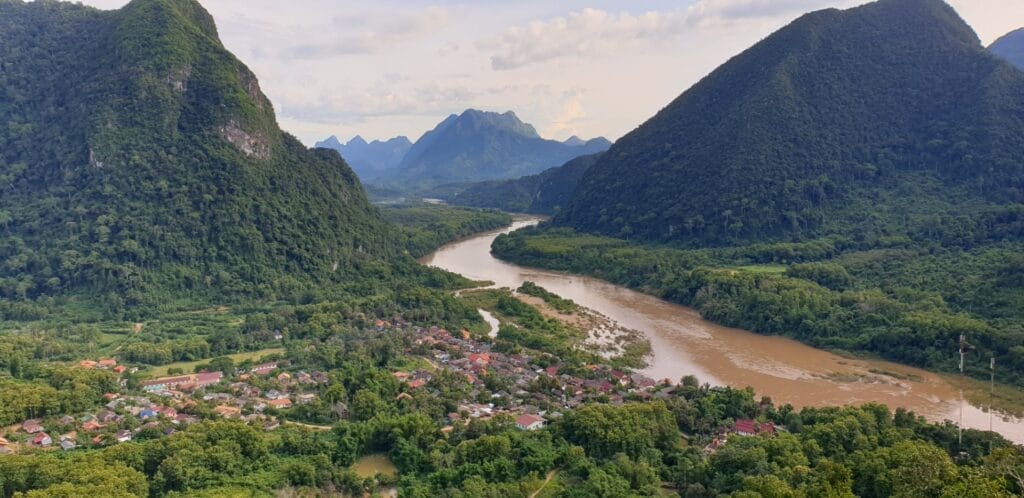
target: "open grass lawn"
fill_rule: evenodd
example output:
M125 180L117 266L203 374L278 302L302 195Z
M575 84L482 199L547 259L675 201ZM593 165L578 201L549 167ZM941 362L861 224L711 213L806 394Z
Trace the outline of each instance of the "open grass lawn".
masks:
M148 373L155 377L168 375L168 370L172 368L181 368L183 372L191 374L196 365L209 362L210 359L187 362L178 362L152 368ZM246 360L257 360L265 356L273 354L284 354L285 348L269 348L263 350L225 355L233 360L236 364Z

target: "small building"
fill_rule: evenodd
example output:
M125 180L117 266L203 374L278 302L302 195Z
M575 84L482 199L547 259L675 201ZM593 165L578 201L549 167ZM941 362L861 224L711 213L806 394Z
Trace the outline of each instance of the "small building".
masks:
M268 405L274 408L281 409L286 409L292 407L292 403L290 399L286 398L277 399L268 401Z
M45 431L41 424L41 420L37 419L30 419L24 421L21 425L21 429L25 432L29 434L34 434L39 433Z
M117 442L122 443L131 441L132 437L132 433L127 430L120 430L115 434L115 438Z
M43 432L39 432L33 437L31 441L33 445L43 447L47 447L53 444L53 440L47 433Z
M517 428L521 430L538 430L542 428L546 425L545 419L537 415L531 414L523 414L516 419L515 423Z
M301 394L296 397L297 404L303 405L310 404L316 399L317 395L313 393L304 393L306 394Z
M113 368L117 366L117 361L114 359L102 359L97 363L100 368L108 369Z
M278 368L278 362L267 362L254 366L250 369L250 373L257 375L265 375L269 374L274 370Z
M71 440L63 440L60 442L60 446L63 451L69 451L74 449L78 446L76 442Z
M104 425L96 420L94 419L88 421L83 424L83 429L89 432L94 432L98 431L104 427Z

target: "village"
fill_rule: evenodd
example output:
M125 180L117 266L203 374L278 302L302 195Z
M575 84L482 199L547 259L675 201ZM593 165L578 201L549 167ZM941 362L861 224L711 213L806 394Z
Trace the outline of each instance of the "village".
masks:
M102 406L91 412L27 420L0 433L0 455L30 451L71 450L169 436L198 421L217 418L239 420L270 431L289 423L325 429L330 427L306 424L289 416L293 407L318 403L331 381L328 373L293 368L287 359L268 360L234 372L204 371L141 380L131 389L122 377L123 392L105 393ZM467 389L456 410L445 415L443 433L451 432L456 425L503 416L509 416L520 430L538 430L561 416L561 412L592 402L620 405L627 402L670 398L680 386L669 379L659 380L596 363L577 367L562 365L550 354L521 352L513 355L494 350L493 343L472 338L468 332L453 333L438 327L414 327L400 320L393 322L377 320L375 333L410 333L409 357L422 359L429 368L393 371L391 375L402 385L395 401L410 399L421 391L428 396L442 396L432 381L443 371L463 379ZM724 444L730 434L749 435L774 434L778 427L749 420L737 420L734 426L722 429L704 450L711 454ZM139 367L121 365L114 359L80 361L76 368L109 370L121 375L139 373ZM335 401L328 406L338 421L350 418L346 402Z

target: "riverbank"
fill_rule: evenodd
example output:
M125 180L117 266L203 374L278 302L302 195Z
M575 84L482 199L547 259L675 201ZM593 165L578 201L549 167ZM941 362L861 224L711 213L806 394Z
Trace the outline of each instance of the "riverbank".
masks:
M490 280L498 287L518 288L525 281L531 281L560 296L597 311L627 328L641 331L650 342L653 352L643 373L655 378L678 379L688 374L715 385L752 386L759 395L771 396L778 403L790 403L797 407L849 405L878 402L894 408L905 407L933 421L959 420L959 388L942 376L922 370L877 360L848 358L808 346L784 337L759 335L743 330L720 326L703 319L696 311L590 277L523 267L493 257L490 253L491 243L501 234L535 224L537 219L519 219L511 227L482 234L443 247L420 262L452 271L474 280ZM1024 421L1012 418L993 422L994 429L1014 441L1024 442ZM964 426L988 430L990 416L980 408L968 404L964 411ZM874 372L897 372L902 378L888 377ZM870 377L880 377L886 382L869 382Z

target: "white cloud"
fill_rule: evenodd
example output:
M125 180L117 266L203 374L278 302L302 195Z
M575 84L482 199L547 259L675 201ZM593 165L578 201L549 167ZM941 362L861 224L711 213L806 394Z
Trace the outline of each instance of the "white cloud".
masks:
M584 106L584 92L579 89L573 89L563 95L563 102L558 112L551 120L551 124L544 131L544 136L551 137L561 137L576 134L579 126L580 122L587 118L587 113Z
M525 25L509 28L499 37L480 44L481 48L492 50L491 65L495 70L508 70L560 58L573 57L599 57L628 50L636 50L639 46L663 44L705 27L748 22L770 21L777 24L791 19L802 13L829 7L850 7L864 0L701 0L688 7L669 11L653 11L635 15L625 12L616 14L601 10L588 8L551 19L531 21Z
M302 59L324 59L338 56L358 54L374 54L437 32L444 28L449 22L448 12L443 8L434 6L412 14L406 14L393 12L381 13L376 12L359 15L343 15L335 17L329 25L319 28L301 27L296 34L296 39L307 39L319 32L333 35L324 40L292 46L285 51L285 56Z
M633 42L671 38L678 35L684 27L685 11L651 12L635 16L627 13L612 14L602 10L588 8L565 16L543 21L533 21L524 26L510 28L497 39L482 43L480 47L493 49L496 53L490 57L493 69L505 70L562 57L599 55Z

